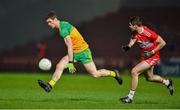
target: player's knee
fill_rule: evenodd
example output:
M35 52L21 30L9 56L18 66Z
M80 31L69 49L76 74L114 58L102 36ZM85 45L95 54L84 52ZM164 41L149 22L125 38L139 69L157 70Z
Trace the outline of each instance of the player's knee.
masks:
M138 71L136 69L132 69L131 71L131 75L132 77L137 76L138 76Z
M146 80L149 81L153 81L153 76L150 76L146 77Z

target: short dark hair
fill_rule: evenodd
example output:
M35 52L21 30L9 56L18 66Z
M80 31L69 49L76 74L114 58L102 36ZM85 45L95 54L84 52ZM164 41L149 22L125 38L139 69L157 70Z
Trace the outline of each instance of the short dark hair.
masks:
M57 18L57 16L55 12L56 11L51 11L45 16L45 20L50 19L48 18L55 20L53 19Z
M129 23L133 24L131 25L136 25L141 26L142 24L142 18L141 18L138 16L134 16L130 18Z

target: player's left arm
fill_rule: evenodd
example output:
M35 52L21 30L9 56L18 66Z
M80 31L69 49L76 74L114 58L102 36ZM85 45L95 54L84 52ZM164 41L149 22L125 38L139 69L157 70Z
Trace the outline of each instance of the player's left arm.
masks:
M145 52L144 55L145 58L148 58L152 56L158 51L163 48L166 44L166 43L162 38L162 37L158 35L156 40L153 42L156 42L158 44L157 47L150 52Z
M157 36L159 37L154 41L158 44L157 47L152 51L156 52L162 49L166 44L166 43L162 38L161 36Z

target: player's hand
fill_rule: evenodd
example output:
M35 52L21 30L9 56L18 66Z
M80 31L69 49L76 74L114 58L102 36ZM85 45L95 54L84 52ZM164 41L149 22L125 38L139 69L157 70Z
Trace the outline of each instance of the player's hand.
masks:
M75 69L73 62L69 62L67 65L67 67L70 73L74 73L76 71L76 67Z
M130 48L128 45L124 45L126 46L122 46L123 51L125 52L131 49Z
M146 59L149 58L155 54L155 51L153 49L151 52L147 52L147 51L144 52L144 56Z

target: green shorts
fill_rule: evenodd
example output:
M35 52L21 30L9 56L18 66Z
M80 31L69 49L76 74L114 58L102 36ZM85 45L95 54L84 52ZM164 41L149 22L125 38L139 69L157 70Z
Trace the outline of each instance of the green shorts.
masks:
M74 56L74 60L78 62L78 63L87 64L92 62L93 61L92 58L92 54L90 49L88 47L87 49L83 51L78 53L74 53L73 56Z

